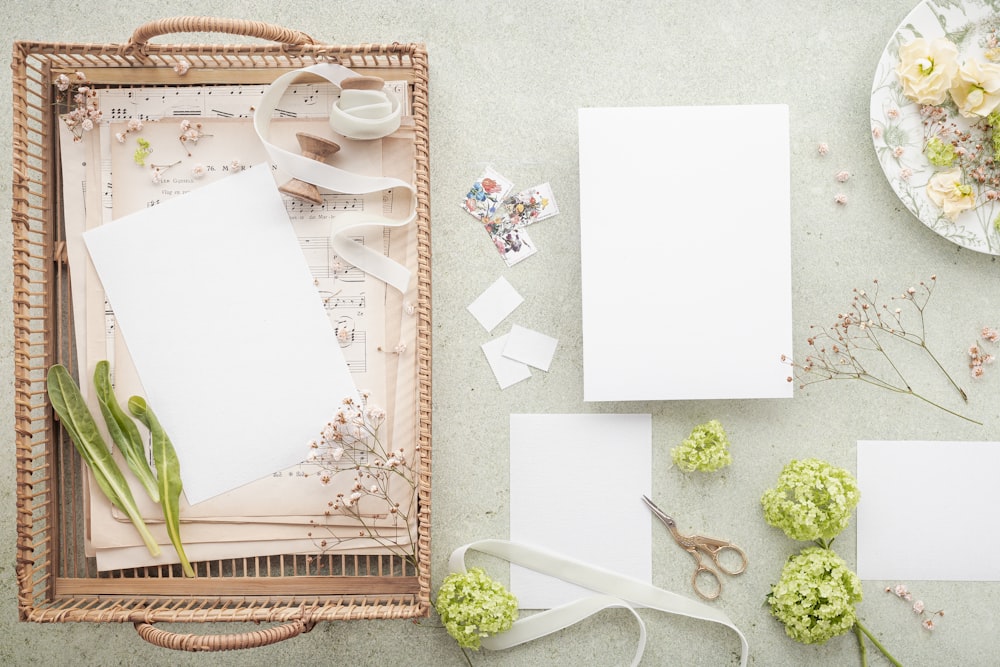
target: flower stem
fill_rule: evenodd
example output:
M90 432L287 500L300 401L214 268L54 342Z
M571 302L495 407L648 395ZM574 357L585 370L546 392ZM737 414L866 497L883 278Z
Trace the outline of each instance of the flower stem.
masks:
M915 392L910 391L909 393L913 396L929 404L955 416L963 419L977 425L982 426L983 423L954 411L935 402Z
M902 667L902 664L890 654L877 638L863 625L859 619L856 619L855 626L856 632L861 631L870 640L895 667ZM861 653L864 657L864 652Z
M854 631L857 637L860 653L862 667L868 667L867 655L867 651L862 632L858 623L856 622L854 626Z
M921 346L935 363L948 379L951 384L960 394L965 402L968 403L968 397L965 391L958 385L932 352L927 347L922 341Z

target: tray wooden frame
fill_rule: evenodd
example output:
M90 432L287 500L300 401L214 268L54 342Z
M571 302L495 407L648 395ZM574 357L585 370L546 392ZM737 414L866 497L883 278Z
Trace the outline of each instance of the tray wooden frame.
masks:
M187 650L222 650L257 646L297 635L320 621L422 617L430 607L431 323L427 51L419 44L365 44L353 46L320 45L305 33L258 22L204 17L180 17L143 24L124 44L77 44L17 41L13 51L13 181L12 186L14 350L18 605L21 620L36 622L133 622L142 638L165 647ZM417 563L395 556L272 556L197 563L197 579L185 579L174 565L98 573L83 553L81 480L72 445L54 418L45 393L45 372L56 361L75 368L67 262L61 220L62 213L53 78L82 70L93 84L108 86L268 83L282 73L320 62L338 62L358 72L409 82L416 129L416 183L418 204L417 403L420 453ZM157 622L220 622L280 622L282 626L253 633L206 638L166 633L148 625ZM219 32L269 40L268 44L186 45L151 44L148 40L159 35L190 32ZM192 68L181 78L173 68L183 58Z

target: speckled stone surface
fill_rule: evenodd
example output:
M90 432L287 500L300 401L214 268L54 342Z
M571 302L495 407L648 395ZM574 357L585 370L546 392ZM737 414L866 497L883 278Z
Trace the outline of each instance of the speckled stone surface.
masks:
M347 43L424 41L430 62L434 374L433 580L440 584L450 552L467 541L508 535L508 415L513 412L650 412L653 416L653 487L659 504L707 534L730 537L750 553L750 570L728 584L719 606L746 632L754 665L859 665L857 641L850 634L817 646L796 645L764 608L764 597L796 545L763 522L758 499L787 461L813 455L854 470L857 439L1000 440L999 371L975 382L965 379L966 348L984 324L1000 325L1000 280L995 258L953 246L921 225L894 196L872 149L868 108L873 70L888 38L916 0L861 2L597 2L585 0L455 2L377 1L363 3L178 0L167 5L127 1L99 4L5 0L0 49L8 60L13 39L122 43L140 23L172 14L261 19L305 31L320 41ZM788 400L596 404L583 403L576 113L581 106L714 104L787 103L791 121L794 353L803 354L809 325L826 323L847 305L851 290L878 278L890 289L900 289L936 273L939 286L927 314L931 343L970 389L966 411L985 422L977 427L909 399L850 383L816 385ZM12 318L8 309L0 329L0 423L7 436L0 462L0 665L152 665L465 665L465 658L433 617L423 621L329 623L277 646L226 654L180 654L144 644L129 625L19 623L14 578L14 498ZM995 663L1000 583L906 582L930 607L947 610L933 635L924 631L908 608L883 588L896 582L866 581L859 614L904 665ZM539 254L510 269L502 263L480 226L457 205L465 190L488 164L523 187L550 181L562 213L530 229ZM525 297L517 322L560 339L550 371L500 392L478 346L488 338L465 307L501 274ZM632 617L618 609L605 612L566 631L508 651L471 655L474 665L624 665L630 660L638 633ZM644 664L729 665L738 663L738 641L725 628L645 610L649 634ZM684 475L670 465L669 451L694 425L714 418L724 422L733 442L734 465L713 476ZM654 526L654 583L687 595L691 560ZM0 300L10 303L11 278L9 218L11 170L9 158L1 161ZM713 213L740 217L741 203L727 199L727 181L768 175L731 172L719 154ZM950 536L947 524L926 527L956 542L955 558L995 557L975 552L975 536ZM650 222L668 220L671 204L652 192L627 192L649 202ZM0 127L10 127L10 69L0 67ZM836 550L855 565L854 524L836 541ZM740 355L742 322L733 321L730 347L709 354ZM947 502L931 488L912 489L915 504ZM177 625L175 631L221 633L251 628ZM210 35L169 40L219 43L239 39ZM740 292L740 275L732 275L734 300L768 297ZM663 340L686 322L663 316ZM913 381L942 390L935 377L917 372ZM0 155L11 155L10 131L0 133ZM483 561L500 580L508 575L503 564ZM662 285L664 290L697 289L698 285ZM840 169L853 174L845 184L834 179ZM869 645L870 664L886 664ZM630 489L595 489L595 493L630 493ZM844 207L833 202L839 192L850 198ZM820 141L831 147L826 157L815 150Z

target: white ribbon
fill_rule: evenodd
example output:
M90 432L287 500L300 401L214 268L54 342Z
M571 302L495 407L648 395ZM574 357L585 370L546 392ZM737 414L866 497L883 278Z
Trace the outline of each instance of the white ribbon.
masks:
M737 633L741 643L741 667L746 667L749 651L748 642L743 634L724 613L703 603L655 587L633 578L536 547L502 540L489 539L467 544L455 550L448 561L451 572L465 573L465 552L473 550L494 556L533 570L596 591L596 595L579 599L564 605L517 620L509 631L482 640L482 645L491 650L503 650L554 633L607 608L620 607L628 609L639 622L640 633L637 650L632 663L633 667L639 665L645 648L646 632L644 623L632 604L724 625Z
M337 64L324 63L289 72L280 76L266 88L259 104L254 113L254 128L273 162L277 168L295 178L338 193L361 195L390 189L410 193L405 219L394 219L367 212L343 212L338 215L333 224L332 246L337 255L347 262L405 293L409 285L411 275L408 269L378 252L355 242L349 236L350 230L364 225L404 226L416 219L416 192L411 184L396 178L366 176L350 172L283 149L270 142L270 125L273 114L285 90L300 74L309 73L319 76L337 86L346 78L357 76L352 70ZM347 115L341 122L343 129L368 138L377 138L372 135L371 121ZM395 109L398 124L399 103L397 99Z

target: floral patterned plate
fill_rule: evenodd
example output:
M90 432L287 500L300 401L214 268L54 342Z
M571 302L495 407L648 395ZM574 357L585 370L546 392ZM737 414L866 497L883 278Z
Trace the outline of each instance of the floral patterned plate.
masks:
M872 89L870 113L875 151L889 183L904 205L925 225L946 239L963 247L994 255L1000 255L1000 160L993 166L992 128L979 117L964 118L950 93L939 105L919 104L908 96L897 70L901 60L900 49L915 40L944 38L955 45L957 65L971 62L1000 63L1000 0L923 0L905 18L887 44L876 69ZM935 165L928 157L934 151L926 151L929 140L935 148L957 148L957 156L934 154ZM941 180L947 180L953 188L951 202L941 203ZM928 184L937 193L932 197L928 191Z

